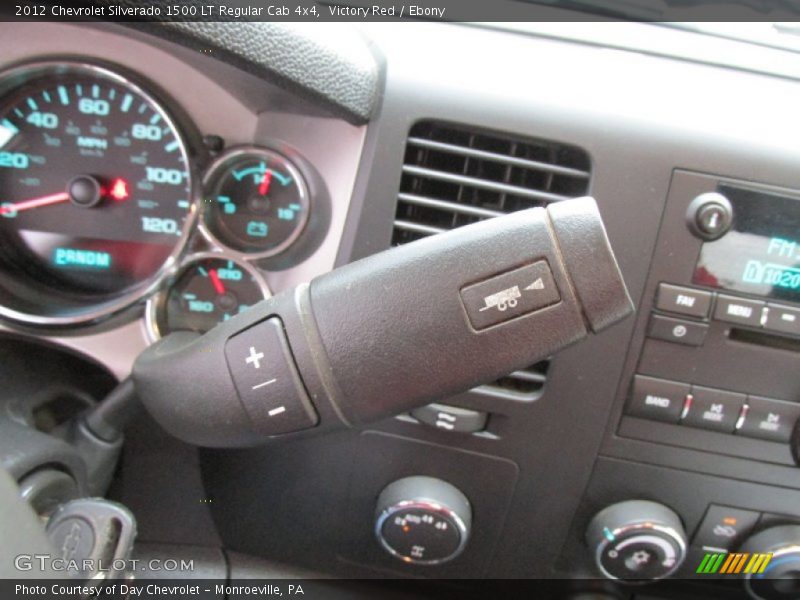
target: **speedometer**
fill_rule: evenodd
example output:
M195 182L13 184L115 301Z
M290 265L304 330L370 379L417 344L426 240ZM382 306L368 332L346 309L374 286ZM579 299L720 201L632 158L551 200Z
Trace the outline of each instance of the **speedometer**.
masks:
M71 63L29 65L12 71L0 78L0 271L0 315L28 322L47 324L68 324L96 319L121 309L148 293L181 251L196 212L186 146L170 115L151 95L118 74L100 67Z

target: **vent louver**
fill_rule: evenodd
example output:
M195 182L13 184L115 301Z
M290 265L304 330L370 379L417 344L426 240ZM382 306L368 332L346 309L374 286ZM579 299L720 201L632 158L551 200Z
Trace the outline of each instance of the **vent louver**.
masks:
M512 136L478 131L454 125L425 121L417 124L412 128L407 141L391 245L399 245L484 219L587 194L590 178L590 159L582 149L546 141L518 139ZM530 367L510 374L490 384L474 388L474 392L522 400L533 400L541 394L547 375L548 361L542 361Z

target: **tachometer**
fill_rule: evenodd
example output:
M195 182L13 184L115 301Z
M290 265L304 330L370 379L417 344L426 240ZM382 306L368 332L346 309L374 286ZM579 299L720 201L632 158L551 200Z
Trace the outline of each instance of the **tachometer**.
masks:
M168 113L152 96L123 77L105 69L77 63L33 64L8 73L0 79L0 270L0 315L34 323L65 324L95 319L118 310L146 294L181 250L195 214L191 175L185 143Z

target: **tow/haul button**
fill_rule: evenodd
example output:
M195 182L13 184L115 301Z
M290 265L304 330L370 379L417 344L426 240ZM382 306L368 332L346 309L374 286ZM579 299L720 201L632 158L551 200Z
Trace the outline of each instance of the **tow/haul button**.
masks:
M307 395L293 361L287 340L284 335L282 324L278 318L270 318L251 327L229 339L226 344L225 353L230 372L242 403L259 431L268 435L274 435L306 429L314 426L318 421L317 416Z
M461 297L471 324L477 330L483 329L556 303L560 301L560 295L547 262L542 260L493 277L487 280L464 287L461 291Z

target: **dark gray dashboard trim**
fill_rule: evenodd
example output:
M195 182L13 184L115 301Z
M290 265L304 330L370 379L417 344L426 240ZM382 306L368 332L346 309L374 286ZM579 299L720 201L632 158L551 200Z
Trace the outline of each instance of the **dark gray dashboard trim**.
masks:
M389 60L385 100L367 133L362 161L337 262L343 264L389 247L408 130L417 120L432 119L580 146L592 157L591 193L598 201L631 295L640 307L673 170L690 166L695 170L796 188L796 136L785 118L798 88L793 80L685 59L616 48L611 44L601 49L583 40L552 39L542 35L509 35L495 28L409 24L400 32L384 24L365 24L361 28L375 39ZM593 471L606 457L697 472L710 481L725 477L758 485L766 497L779 487L789 468L615 437L605 432L604 423L615 418L611 411L632 333L629 322L558 354L551 363L544 395L525 407L496 402L478 407L507 427L496 441L471 437L449 443L517 461L521 472L509 510L506 529L489 566L490 577L547 577L558 573L553 557L567 540L566 524L572 521ZM381 431L443 444L443 433L397 419L380 425ZM646 25L625 24L627 33L654 31L677 41L699 36ZM763 110L756 98L771 98L771 110ZM459 48L459 53L436 53L435 47ZM607 37L621 28L603 29L591 24ZM707 502L691 489L697 503ZM647 494L645 485L635 495ZM410 34L416 43L405 43Z
M130 25L138 30L161 37L178 44L214 55L251 74L267 78L286 90L325 106L334 114L354 124L365 124L371 117L379 100L381 84L381 60L373 46L359 32L344 25L335 25L340 29L333 34L328 30L323 31L307 24L263 22L229 23L218 22L168 22Z

